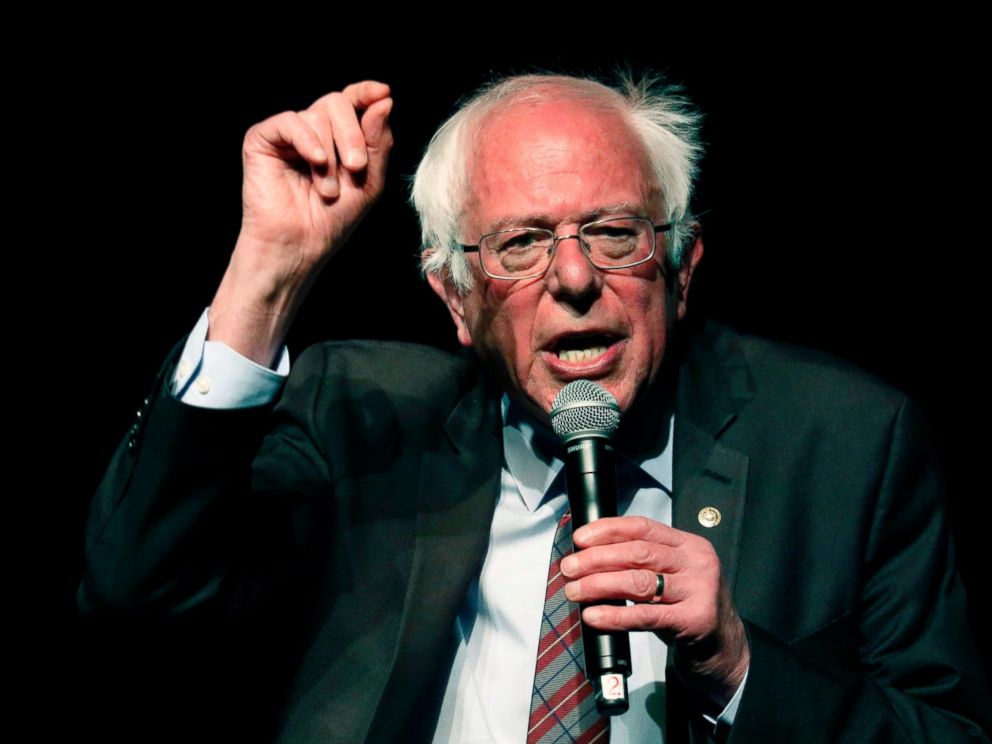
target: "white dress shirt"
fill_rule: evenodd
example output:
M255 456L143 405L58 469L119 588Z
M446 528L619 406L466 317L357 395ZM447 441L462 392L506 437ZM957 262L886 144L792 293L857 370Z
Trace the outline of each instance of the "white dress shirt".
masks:
M473 582L454 626L458 646L445 691L434 742L484 743L525 741L535 664L550 555L557 524L567 507L561 460L552 434L504 397L502 402L504 457L500 491L482 571ZM284 345L275 371L252 362L221 342L205 341L208 328L207 307L191 333L179 360L173 382L175 395L188 404L218 409L260 405L275 399L289 372L289 353ZM630 633L632 673L628 680L630 710L611 719L610 743L660 741L664 729L666 645L652 632ZM671 525L672 451L675 416L669 411L666 416L669 435L663 452L637 463L618 453L618 513L625 515L641 515ZM718 719L723 727L731 725L743 690L743 683Z
M549 561L557 525L567 506L562 461L557 458L558 446L551 434L503 397L504 460L501 490L492 525L488 550L479 578L472 584L467 601L456 622L457 649L434 742L523 742L526 737ZM664 727L666 646L653 632L630 633L632 673L628 680L630 710L611 719L610 741L619 743L659 741ZM642 515L671 525L672 433L673 417L667 413L668 445L658 456L639 465L621 456L617 458L619 514Z
M237 408L263 405L275 399L289 374L290 362L287 346L282 346L276 371L258 364L235 351L220 341L207 341L209 306L203 312L187 339L173 378L173 393L186 404L207 408Z

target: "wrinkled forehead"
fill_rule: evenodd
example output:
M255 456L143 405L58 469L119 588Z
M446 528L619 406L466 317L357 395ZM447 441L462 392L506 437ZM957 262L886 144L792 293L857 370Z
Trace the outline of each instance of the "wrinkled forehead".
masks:
M499 229L516 218L546 213L548 221L578 217L619 206L654 217L661 209L661 196L645 146L631 126L618 94L608 90L609 95L576 95L569 91L509 100L489 111L475 123L471 134L467 167L467 189L462 225L472 231Z

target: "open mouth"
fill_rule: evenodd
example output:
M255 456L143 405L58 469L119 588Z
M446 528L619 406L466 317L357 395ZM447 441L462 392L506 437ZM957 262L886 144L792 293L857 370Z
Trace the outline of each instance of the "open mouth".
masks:
M565 337L561 338L554 346L552 350L560 360L569 363L579 363L591 361L606 353L609 348L619 340L615 337L602 334L590 334Z

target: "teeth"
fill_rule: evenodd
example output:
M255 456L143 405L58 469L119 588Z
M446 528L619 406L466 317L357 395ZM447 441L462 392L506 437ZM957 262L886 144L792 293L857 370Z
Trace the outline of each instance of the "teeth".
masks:
M567 362L574 363L582 362L591 360L607 352L607 346L599 346L585 349L569 350L563 350L558 352L559 359Z

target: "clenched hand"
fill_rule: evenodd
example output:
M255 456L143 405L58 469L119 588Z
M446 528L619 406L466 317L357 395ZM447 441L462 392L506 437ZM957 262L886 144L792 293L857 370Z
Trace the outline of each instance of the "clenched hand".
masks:
M243 215L241 231L227 270L210 308L208 339L222 341L259 364L270 365L311 285L328 258L341 247L383 189L389 152L393 141L388 119L393 104L387 84L366 80L322 97L304 111L279 113L249 128L243 143Z

